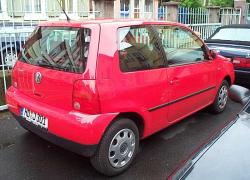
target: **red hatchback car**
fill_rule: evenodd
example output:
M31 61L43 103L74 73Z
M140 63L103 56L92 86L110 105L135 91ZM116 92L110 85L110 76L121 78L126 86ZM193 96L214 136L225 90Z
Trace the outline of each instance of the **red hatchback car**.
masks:
M139 146L139 140L147 137L179 121L185 117L208 106L216 113L222 112L226 106L229 86L234 82L234 72L232 64L225 58L209 50L200 38L187 27L178 23L164 22L150 22L126 20L95 20L83 22L49 22L39 25L27 41L12 72L12 85L7 92L7 101L9 109L24 128L56 144L85 156L90 157L92 165L101 173L111 176L123 172L131 163L135 156Z

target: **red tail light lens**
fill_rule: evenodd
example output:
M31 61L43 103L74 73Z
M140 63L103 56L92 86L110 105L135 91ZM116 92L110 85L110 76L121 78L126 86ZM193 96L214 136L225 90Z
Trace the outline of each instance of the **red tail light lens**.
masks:
M243 68L245 67L246 68L250 68L250 59L235 57L237 58L234 58L232 62L233 62L234 66L234 67L238 67L241 68L239 67Z
M96 86L96 81L94 80L78 80L74 83L73 98L73 105L72 103L73 109L74 109L81 112L89 114L99 114L100 112L100 106L99 95Z

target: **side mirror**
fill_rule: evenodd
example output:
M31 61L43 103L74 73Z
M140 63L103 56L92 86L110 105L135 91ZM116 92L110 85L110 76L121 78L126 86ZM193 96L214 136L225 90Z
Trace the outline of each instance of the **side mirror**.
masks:
M210 55L212 59L215 59L217 55L217 52L214 50L210 50Z

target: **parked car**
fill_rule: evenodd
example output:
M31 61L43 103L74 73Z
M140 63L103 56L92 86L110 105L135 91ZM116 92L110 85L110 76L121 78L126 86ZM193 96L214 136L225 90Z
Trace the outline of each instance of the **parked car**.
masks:
M250 164L250 159L249 155L250 145L249 141L250 133L249 127L250 123L250 94L249 90L244 90L244 87L243 90L239 95L241 100L237 101L245 103L246 105L236 118L224 127L212 138L201 148L195 153L178 168L173 174L168 177L169 180L176 180L185 179L197 180L204 179L202 180L219 179L250 179L250 172L249 168ZM235 99L235 94L233 98Z
M234 74L233 65L225 58L209 50L200 38L186 26L177 23L165 22L153 22L126 20L94 20L83 22L49 22L39 25L27 41L23 50L20 54L12 72L12 85L8 90L6 96L9 109L23 127L54 143L85 156L90 157L92 165L100 172L110 176L119 174L129 167L133 160L139 147L139 139L143 139L162 129L167 127L179 121L185 117L208 106L216 113L222 112L226 107L228 96L228 88L234 81Z
M232 63L234 64L236 79L236 83L247 85L250 85L250 25L246 24L240 24L236 25L231 25L223 26L217 29L214 34L205 41L209 48L215 50L221 54L221 55L231 59Z

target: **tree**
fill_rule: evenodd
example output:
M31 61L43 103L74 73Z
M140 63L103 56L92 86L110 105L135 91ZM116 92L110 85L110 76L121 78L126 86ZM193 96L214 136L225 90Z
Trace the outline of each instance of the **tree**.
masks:
M197 7L201 7L202 5L202 4L201 0L181 0L181 5L185 7L190 7L194 8Z
M212 5L223 7L232 7L234 3L234 0L211 0Z

